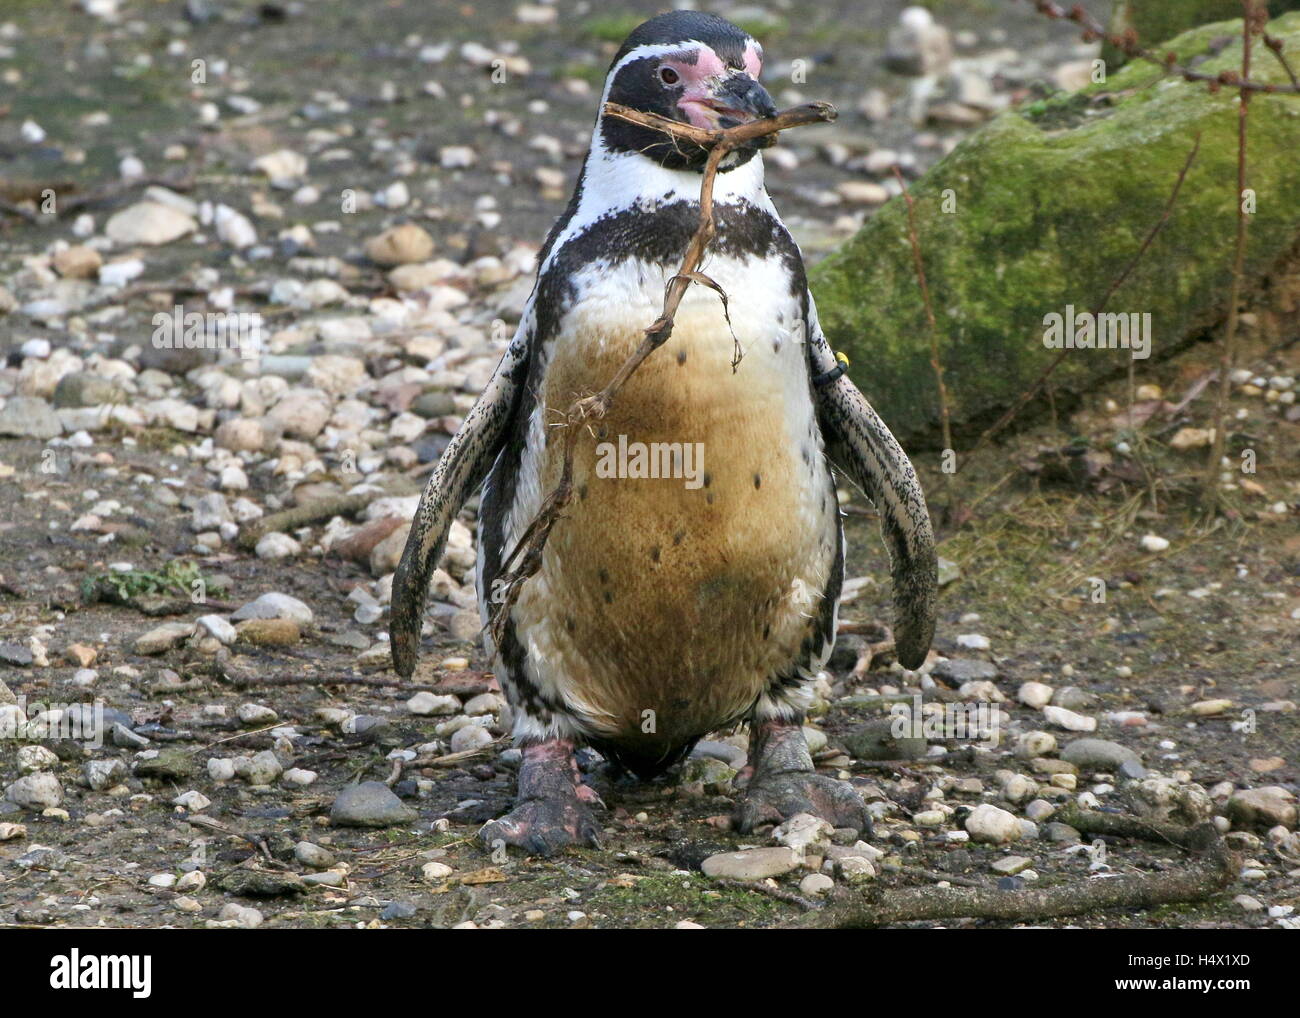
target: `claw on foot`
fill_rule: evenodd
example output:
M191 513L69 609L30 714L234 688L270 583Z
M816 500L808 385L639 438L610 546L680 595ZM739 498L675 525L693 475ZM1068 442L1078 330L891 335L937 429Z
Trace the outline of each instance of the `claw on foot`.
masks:
M822 818L837 828L850 827L869 835L871 830L870 817L860 796L848 783L815 773L799 722L770 721L757 722L752 729L750 759L753 764L753 775L733 812L733 822L740 833L748 833L765 823L779 823L799 813L806 813Z
M600 828L588 804L602 805L596 791L580 781L571 741L557 739L525 746L519 774L516 804L506 816L488 823L479 831L479 841L486 850L492 851L513 845L531 855L551 856L570 845L600 846Z

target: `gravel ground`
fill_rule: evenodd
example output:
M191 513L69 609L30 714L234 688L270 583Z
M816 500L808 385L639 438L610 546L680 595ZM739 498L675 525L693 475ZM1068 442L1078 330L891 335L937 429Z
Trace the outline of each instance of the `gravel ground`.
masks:
M741 838L728 824L745 733L719 732L677 773L650 785L611 782L597 758L584 761L606 803L604 847L545 860L486 856L472 842L478 826L508 808L516 765L503 704L480 645L473 587L475 501L454 529L430 599L431 624L415 689L391 685L385 628L392 575L420 485L494 367L527 298L535 252L576 176L608 57L638 18L632 6L535 4L125 3L10 3L0 21L0 72L11 87L0 121L0 197L18 210L0 225L0 733L0 923L70 926L784 926L801 908L762 889L815 899L837 886L953 882L1019 888L1184 866L1179 850L1112 839L1103 852L1051 817L1070 801L1186 823L1213 817L1242 856L1240 881L1204 904L1050 921L1046 925L1295 927L1300 881L1296 812L1300 622L1299 349L1248 345L1231 396L1233 452L1253 451L1257 472L1224 475L1232 516L1207 524L1189 483L1207 439L1208 397L1187 399L1216 361L1213 349L1140 370L1141 428L1121 420L1127 389L1100 392L945 474L939 455L916 457L941 526L945 579L935 653L912 673L858 632L844 636L823 678L808 733L820 768L857 784L877 822L869 839L803 822ZM916 124L909 81L887 73L881 58L901 4L766 4L724 9L764 38L777 102L829 98L844 115L773 150L771 193L811 258L835 245L898 190L891 167L916 176L995 110L1075 79L1093 51L1018 3L935 3L958 57ZM865 625L888 618L888 571L864 501L846 493L853 596L840 616ZM155 346L156 313L261 314L262 354ZM941 705L982 707L980 738L898 739L887 730L891 705L914 694ZM376 495L364 511L241 544L264 514L350 492ZM86 703L101 710L103 745L66 736Z

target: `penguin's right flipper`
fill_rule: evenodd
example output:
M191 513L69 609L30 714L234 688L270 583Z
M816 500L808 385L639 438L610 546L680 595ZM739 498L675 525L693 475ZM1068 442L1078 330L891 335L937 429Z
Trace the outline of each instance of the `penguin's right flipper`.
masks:
M413 673L417 659L425 599L430 578L440 558L450 525L462 506L482 482L498 456L510 430L529 371L532 316L530 307L507 351L498 364L485 389L442 454L424 490L392 586L390 633L394 670L406 678Z
M872 501L880 514L880 527L890 555L895 615L895 644L899 661L905 668L918 668L925 661L934 634L936 622L937 564L933 530L924 494L912 464L888 428L843 370L820 330L811 296L809 300L810 369L813 373L817 413L828 456Z

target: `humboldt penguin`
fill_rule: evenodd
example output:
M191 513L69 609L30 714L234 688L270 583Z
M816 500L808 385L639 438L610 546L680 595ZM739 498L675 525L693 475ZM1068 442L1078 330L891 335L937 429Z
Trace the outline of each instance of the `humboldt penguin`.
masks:
M571 844L599 844L595 791L581 780L574 750L590 746L619 768L647 778L680 761L703 735L747 721L750 730L749 777L732 818L741 832L806 811L841 827L867 828L868 814L852 786L815 772L801 727L816 674L832 651L844 568L844 545L832 463L875 503L891 558L898 658L911 669L925 660L935 625L936 560L928 511L912 465L824 339L798 250L765 190L760 143L728 154L715 181L715 236L702 269L726 294L693 285L680 303L671 337L621 387L607 415L577 440L572 473L574 496L546 541L538 570L523 583L491 647L521 756L516 806L480 831L481 841L547 855ZM395 670L408 677L416 664L426 590L454 516L481 483L477 594L485 622L499 597L505 564L560 479L565 442L563 415L575 399L604 388L662 311L665 291L699 223L705 148L599 113L576 191L540 250L537 277L515 336L427 484L393 585L391 635ZM679 10L653 18L632 32L612 60L601 99L708 129L725 128L777 112L759 79L764 51L753 38L720 17Z

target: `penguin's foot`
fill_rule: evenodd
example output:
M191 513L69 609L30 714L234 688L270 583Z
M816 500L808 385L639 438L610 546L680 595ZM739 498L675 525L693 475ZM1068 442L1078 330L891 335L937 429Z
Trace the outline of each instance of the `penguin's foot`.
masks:
M519 774L516 805L506 816L485 825L479 833L479 841L485 849L492 851L503 845L516 846L531 855L551 856L569 845L600 847L600 829L589 804L603 805L596 790L581 782L573 754L574 746L570 740L555 739L525 746Z
M860 796L848 783L815 773L799 722L768 720L755 723L751 731L750 759L753 765L753 774L733 813L733 824L742 833L747 833L764 824L781 822L799 813L807 813L821 818L838 828L852 828L869 835L871 830L870 817Z

